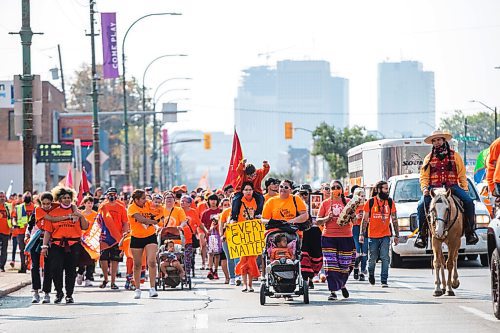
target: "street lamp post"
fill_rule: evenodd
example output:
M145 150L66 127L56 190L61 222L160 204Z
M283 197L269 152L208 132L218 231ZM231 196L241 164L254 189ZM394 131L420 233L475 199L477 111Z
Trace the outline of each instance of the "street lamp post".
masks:
M171 15L183 15L180 13L174 13L163 12L159 13L153 13L145 15L139 18L132 23L128 28L124 36L122 43L122 77L123 99L123 108L124 106L123 115L123 122L125 142L125 174L127 185L130 185L130 171L129 148L128 123L127 106L126 83L126 76L125 53L125 44L126 38L129 32L134 25L140 21L148 17L154 16Z
M146 99L145 95L146 91L145 82L145 78L148 71L154 62L163 58L170 57L184 57L188 55L184 54L167 54L158 57L152 60L147 66L143 74L142 83L142 110L146 112ZM145 187L147 172L146 168L147 160L146 151L147 146L146 141L146 116L144 116L142 120L143 120L143 177L143 184Z
M154 186L156 181L155 172L155 167L157 156L157 135L156 108L157 103L163 96L169 92L176 91L185 91L190 90L189 88L171 89L164 92L156 99L156 95L158 91L159 86L155 91L153 98L153 151L151 165L151 186ZM170 80L179 79L191 79L189 78L174 78L163 81L160 86L166 82Z
M494 131L495 135L495 139L498 138L497 125L497 107L492 108L484 103L480 101L476 100L472 100L469 102L474 103L478 103L482 105L493 112L494 112L495 116L495 129Z

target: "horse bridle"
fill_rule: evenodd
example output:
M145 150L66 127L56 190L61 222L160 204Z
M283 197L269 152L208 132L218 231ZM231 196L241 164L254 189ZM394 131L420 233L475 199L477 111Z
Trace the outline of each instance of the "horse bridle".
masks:
M432 236L438 239L444 239L448 236L448 232L453 226L458 218L458 211L459 211L458 207L455 207L455 215L453 219L452 220L450 225L447 224L450 220L451 211L450 210L450 202L447 198L448 203L448 207L446 208L445 217L446 215L446 220L442 218L438 217L435 217L432 213L432 211L436 209L431 209L431 213L427 213L427 221L429 225L429 229L431 229L432 225L431 220L437 221L441 221L445 224L445 229L442 237L440 237ZM456 200L452 197L451 196L451 200L455 201ZM455 204L456 206L456 201Z

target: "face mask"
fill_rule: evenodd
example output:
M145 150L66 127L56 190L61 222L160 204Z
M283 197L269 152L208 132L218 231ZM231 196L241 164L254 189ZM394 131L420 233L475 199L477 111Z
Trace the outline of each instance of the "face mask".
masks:
M384 192L381 192L378 194L380 199L385 200L387 200L389 198L389 194Z
M67 205L65 205L61 203L60 205L63 209L67 209L71 207L71 204Z
M196 197L196 195L194 194L190 196L192 197L190 198L195 199Z
M176 199L181 199L182 195L182 193L179 193L175 194Z
M342 190L333 190L332 195L333 193L333 196L338 198L339 197L341 196L342 192Z
M114 202L116 199L116 197L114 196L109 196L108 199L110 202Z
M24 200L25 203L31 203L32 199L31 197L25 197Z

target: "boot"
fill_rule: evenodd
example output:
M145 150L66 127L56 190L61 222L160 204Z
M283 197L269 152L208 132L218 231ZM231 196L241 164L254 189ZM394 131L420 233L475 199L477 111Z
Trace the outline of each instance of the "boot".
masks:
M465 231L466 245L475 245L479 240L479 239L474 229L475 229L473 225L471 227L471 222L470 224L467 218L465 220Z
M428 239L427 226L425 222L420 229L419 227L419 232L415 241L414 246L418 248L423 249L427 248L428 243Z

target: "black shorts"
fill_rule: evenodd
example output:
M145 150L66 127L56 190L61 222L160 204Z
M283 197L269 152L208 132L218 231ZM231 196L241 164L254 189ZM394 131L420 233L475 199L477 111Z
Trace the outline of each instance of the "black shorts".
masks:
M112 247L102 251L101 250L100 261L109 261L122 262L124 257L120 256L121 252L117 244Z
M157 241L157 237L154 233L153 235L143 238L139 238L132 236L131 235L130 248L138 248L142 249L146 247L145 246L149 244L153 244L158 245Z
M227 260L227 258L224 251L223 250L220 254L220 260L222 261L223 260Z

